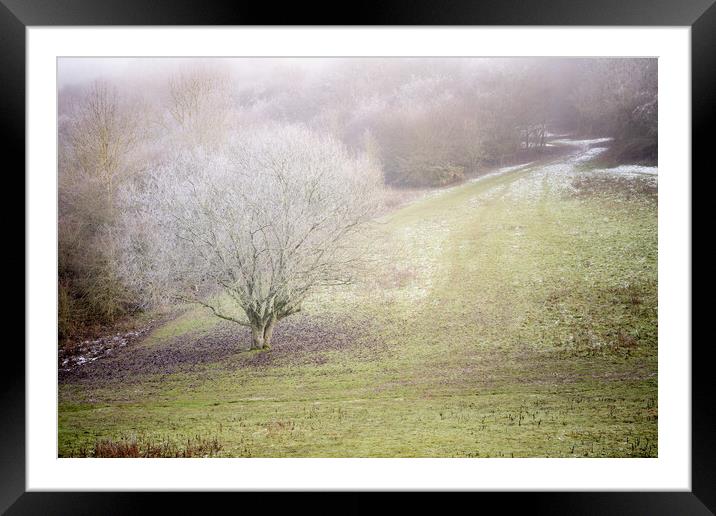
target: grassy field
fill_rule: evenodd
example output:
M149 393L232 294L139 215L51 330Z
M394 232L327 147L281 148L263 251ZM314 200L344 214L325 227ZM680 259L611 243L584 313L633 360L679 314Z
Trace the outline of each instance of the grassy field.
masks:
M266 353L241 351L248 346L248 335L196 308L159 324L146 336L59 379L59 456L89 455L99 439L184 443L189 439L210 439L220 444L217 456L254 457L625 457L657 456L657 200L655 175L600 172L573 155L558 162L526 165L427 196L378 220L364 242L370 258L363 279L354 285L317 292L301 313L288 319L276 331L274 349Z

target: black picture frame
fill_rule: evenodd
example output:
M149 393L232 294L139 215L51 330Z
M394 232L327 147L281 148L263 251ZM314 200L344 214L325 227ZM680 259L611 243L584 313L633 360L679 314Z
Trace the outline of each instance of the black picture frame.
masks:
M274 4L249 2L210 2L206 0L156 0L148 3L137 0L0 0L0 116L7 135L2 139L6 157L14 157L18 167L25 167L25 29L29 26L138 25L402 25L691 26L692 115L692 168L705 168L709 147L707 128L713 125L716 100L716 0L557 0L421 1L402 2L398 0L356 4L352 9L338 3L287 3L279 8ZM215 503L262 503L265 509L275 509L275 497L269 502L259 493L216 494L210 498L179 493L95 493L25 492L25 383L24 350L15 342L7 343L4 369L0 375L2 410L0 417L0 510L12 514L105 514L134 512L151 507L147 502L158 502L165 511L175 506L182 512L206 511ZM500 507L558 514L716 514L716 423L708 339L692 345L692 492L474 493L479 503L494 502ZM340 512L363 512L377 506L372 497L352 495L339 503ZM318 508L304 494L294 497L292 508ZM402 503L425 507L424 495L417 493Z

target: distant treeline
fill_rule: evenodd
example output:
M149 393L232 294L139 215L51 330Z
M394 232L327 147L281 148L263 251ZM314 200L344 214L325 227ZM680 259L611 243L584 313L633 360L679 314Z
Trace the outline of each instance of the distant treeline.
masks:
M64 87L59 92L59 338L69 338L95 326L109 324L136 308L133 295L118 279L115 234L119 194L128 183L141 185L150 171L174 154L200 148L204 153L224 143L229 135L274 121L303 124L313 131L331 133L356 154L362 154L381 170L385 184L396 187L437 186L457 181L480 169L544 150L551 133L568 133L579 136L611 136L615 138L609 158L614 162L656 162L657 153L657 63L655 59L433 59L363 59L281 60L239 59L175 61L171 66L159 66L151 73L137 71Z

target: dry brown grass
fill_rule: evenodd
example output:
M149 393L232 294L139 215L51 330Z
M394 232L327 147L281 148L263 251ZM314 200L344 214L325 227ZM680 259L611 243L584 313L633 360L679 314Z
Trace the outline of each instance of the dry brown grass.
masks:
M98 440L91 450L81 450L79 455L88 457L101 458L186 458L214 456L223 448L217 437L205 438L198 436L188 439L182 443L165 440L155 441L148 439L133 436L120 438L119 440L107 439Z

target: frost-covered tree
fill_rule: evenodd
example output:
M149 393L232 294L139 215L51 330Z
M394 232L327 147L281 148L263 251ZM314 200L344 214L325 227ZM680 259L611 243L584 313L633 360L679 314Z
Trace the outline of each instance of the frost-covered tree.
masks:
M191 142L205 146L210 146L220 141L227 131L231 110L231 84L229 76L219 68L195 68L180 72L169 79L168 88L167 110L171 123L165 124L170 129L179 129L178 135Z
M201 304L218 317L252 328L252 349L268 348L276 322L299 311L308 294L317 286L342 284L350 281L361 252L351 237L370 219L374 208L380 175L367 159L353 158L344 147L330 136L313 133L301 126L274 126L244 133L232 139L221 152L186 151L179 153L166 164L151 171L142 184L125 191L122 275L149 301L166 298Z

